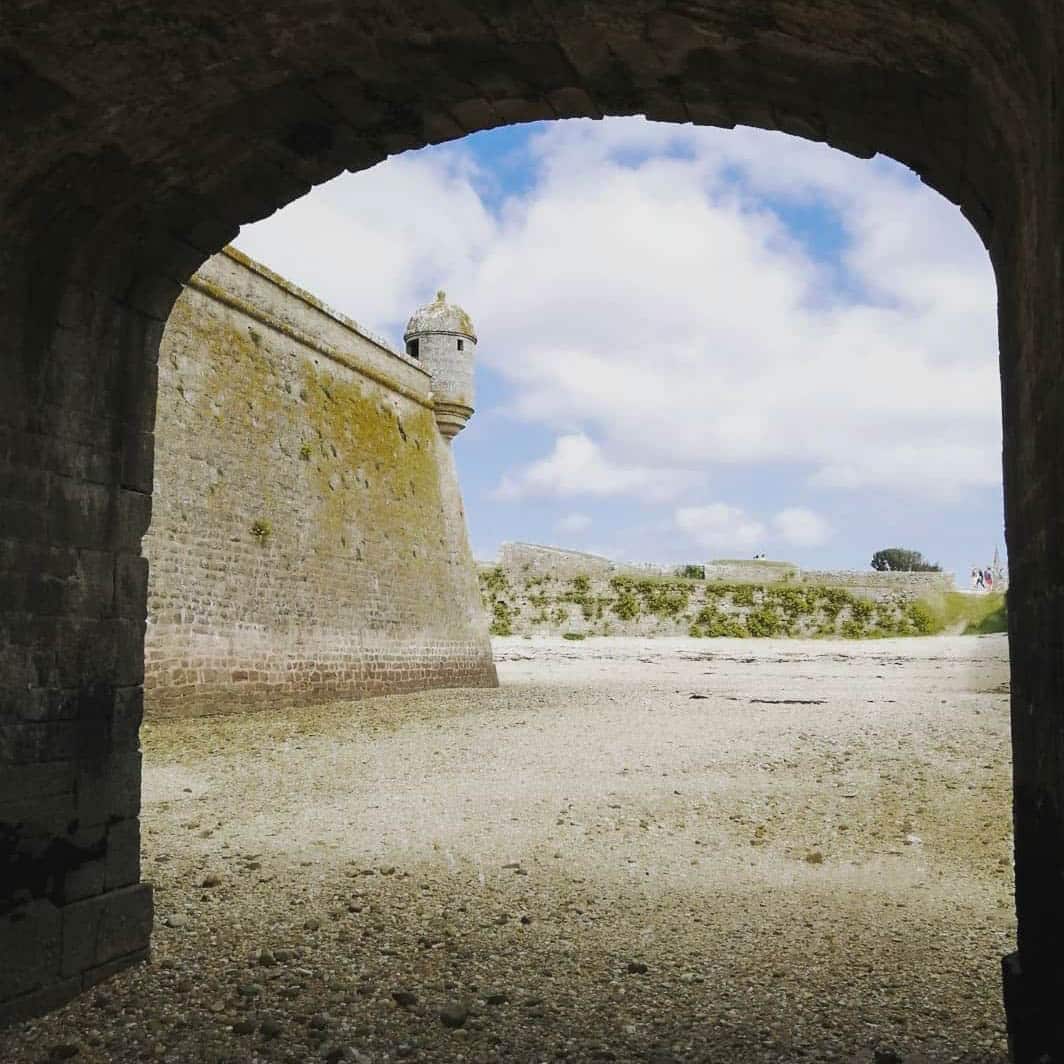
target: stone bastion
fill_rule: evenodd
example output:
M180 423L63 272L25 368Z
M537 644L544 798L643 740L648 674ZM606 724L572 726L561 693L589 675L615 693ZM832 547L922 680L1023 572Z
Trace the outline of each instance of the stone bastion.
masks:
M230 247L210 260L193 276L169 318L160 348L153 517L143 547L150 566L145 683L148 714L221 712L291 701L317 701L439 686L493 685L497 683L450 443L438 424L432 375L423 365Z
M931 623L923 604L955 589L953 575L948 573L875 572L803 570L794 564L763 559L710 561L699 567L699 578L680 577L673 567L621 564L603 556L526 543L504 543L495 562L478 562L482 594L496 634L560 634L576 638L589 635L821 635L863 636L921 634Z

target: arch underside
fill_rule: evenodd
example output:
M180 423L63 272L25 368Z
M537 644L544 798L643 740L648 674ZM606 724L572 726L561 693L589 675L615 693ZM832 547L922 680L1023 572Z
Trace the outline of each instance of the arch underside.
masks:
M902 0L535 0L531 3L431 0L123 4L93 0L76 5L10 0L0 24L0 317L3 323L3 386L0 390L0 574L0 868L0 955L21 958L0 974L0 1016L47 1008L147 950L151 896L140 883L137 824L146 573L139 546L150 515L156 355L163 324L183 282L246 223L263 217L343 170L366 168L392 153L508 123L555 118L641 113L658 120L772 128L823 141L858 155L891 154L960 206L990 250L998 278L1012 647L1019 955L1008 964L1007 997L1017 1059L1064 1058L1064 1034L1054 1006L1064 988L1064 726L1062 722L1064 571L1055 535L1064 515L1064 464L1059 462L1061 314L1061 114L1057 89L1062 31L1059 5L1049 0L943 0L925 5Z

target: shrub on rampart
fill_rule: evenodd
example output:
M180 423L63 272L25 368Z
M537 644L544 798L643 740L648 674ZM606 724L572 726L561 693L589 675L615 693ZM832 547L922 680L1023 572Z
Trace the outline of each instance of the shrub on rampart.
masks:
M625 572L611 574L577 573L552 582L549 572L526 578L501 566L481 571L481 587L495 635L546 629L561 635L576 617L574 607L578 607L587 629L597 633L635 631L666 634L688 633L700 638L796 636L866 638L931 634L944 629L940 602L922 602L901 591L888 598L866 598L859 592L829 585L771 582L765 584L708 582L693 578Z
M510 585L505 570L499 565L487 571L481 571L480 580L482 587L492 594L504 593L510 590Z
M489 630L492 635L503 636L508 636L513 634L512 622L513 614L509 606L504 600L496 599L492 606L492 622Z

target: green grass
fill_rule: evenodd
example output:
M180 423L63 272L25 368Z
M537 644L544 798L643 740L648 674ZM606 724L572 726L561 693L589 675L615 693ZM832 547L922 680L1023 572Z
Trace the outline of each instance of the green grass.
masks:
M959 628L964 635L971 635L1007 632L1007 618L1004 594L995 592L983 595L974 595L957 592L947 592L926 603L935 620L938 630L952 631Z

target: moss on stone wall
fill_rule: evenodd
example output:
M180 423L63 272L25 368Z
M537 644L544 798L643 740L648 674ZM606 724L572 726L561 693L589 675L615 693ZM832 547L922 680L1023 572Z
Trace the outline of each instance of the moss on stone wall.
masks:
M301 364L301 388L307 427L315 435L308 442L310 454L306 469L313 480L313 495L316 499L320 549L337 551L348 548L352 523L385 525L404 538L412 556L421 537L418 525L422 506L438 513L442 506L438 467L434 450L435 422L430 411L418 407L402 416L388 401L359 381L342 379L322 366L306 361ZM373 483L379 476L387 479L387 485Z
M168 704L216 709L273 696L309 700L452 683L483 683L495 680L450 450L439 434L427 392L418 393L416 373L397 361L398 385L390 386L381 348L323 318L319 308L284 304L299 328L272 316L280 297L269 279L212 259L207 268L225 271L241 298L220 297L208 282L185 290L169 319L160 351L153 520L144 547L150 562L147 684L152 709ZM348 344L337 358L313 343L318 330L330 330L330 339Z
M495 620L493 634L685 634L697 637L774 637L785 636L865 638L930 634L942 628L928 604L901 593L879 602L865 599L843 588L783 584L745 584L709 583L694 578L647 576L630 573L615 574L607 578L599 574L575 574L555 585L543 575L533 577L498 566L481 570L481 593Z

